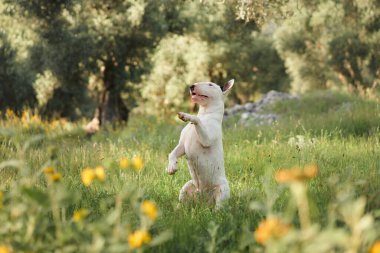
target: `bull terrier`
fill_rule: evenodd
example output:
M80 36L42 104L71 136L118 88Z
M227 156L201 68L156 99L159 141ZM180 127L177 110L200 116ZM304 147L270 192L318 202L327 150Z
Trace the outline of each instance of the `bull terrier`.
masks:
M199 192L208 196L208 200L215 204L215 208L220 208L223 201L229 198L230 194L230 188L225 174L223 146L222 139L222 123L224 112L224 98L233 87L234 81L233 79L226 83L223 87L211 82L204 82L196 83L190 86L191 101L199 105L199 110L197 116L181 112L178 113L178 117L185 122L189 122L183 129L181 133L179 143L168 156L168 165L167 170L168 174L173 175L177 170L178 158L184 155L186 156L189 171L192 178L181 189L179 195L179 201L183 202L190 199L195 199Z

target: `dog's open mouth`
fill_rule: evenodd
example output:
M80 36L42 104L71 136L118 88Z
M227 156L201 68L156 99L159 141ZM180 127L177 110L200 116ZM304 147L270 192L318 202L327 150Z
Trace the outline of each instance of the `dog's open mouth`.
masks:
M200 97L203 98L208 98L208 96L200 94L194 93L196 92L191 92L192 98Z

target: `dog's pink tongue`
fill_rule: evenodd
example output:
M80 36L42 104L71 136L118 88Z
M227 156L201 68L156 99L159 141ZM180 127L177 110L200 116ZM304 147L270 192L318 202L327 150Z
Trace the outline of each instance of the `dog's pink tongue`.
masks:
M199 98L198 95L194 94L191 96L192 101L193 100L197 100Z

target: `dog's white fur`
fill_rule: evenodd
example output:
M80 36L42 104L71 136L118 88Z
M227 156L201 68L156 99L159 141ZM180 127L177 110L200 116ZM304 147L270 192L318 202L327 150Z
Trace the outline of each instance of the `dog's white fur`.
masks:
M222 123L224 112L224 97L233 86L235 80L231 79L222 89L217 84L209 82L196 83L190 87L191 100L199 105L199 111L197 116L192 115L182 112L178 113L178 117L185 122L190 122L181 132L179 143L169 155L169 163L167 168L167 172L172 175L177 171L177 158L186 155L189 171L192 179L185 184L180 191L179 200L182 202L188 199L194 199L197 193L203 193L210 194L211 199L215 204L217 208L221 207L223 201L229 198L230 190L228 182L225 174L222 135Z

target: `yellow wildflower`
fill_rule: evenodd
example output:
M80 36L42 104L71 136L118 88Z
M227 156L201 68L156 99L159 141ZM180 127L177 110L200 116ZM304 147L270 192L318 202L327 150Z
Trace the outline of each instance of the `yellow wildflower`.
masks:
M44 169L44 173L47 175L52 174L54 174L55 170L52 166L49 166Z
M12 253L13 251L11 247L7 245L0 245L0 253Z
M144 214L149 217L152 221L156 220L158 213L158 209L156 205L153 202L146 200L142 202L141 208Z
M56 170L51 166L46 167L43 171L44 171L44 173L49 180L49 181L54 182L58 182L62 178L62 174L58 172L56 172Z
M73 217L72 218L74 222L79 222L85 218L86 218L89 213L90 212L86 209L82 208L78 210L77 210L73 213Z
M137 171L141 171L144 165L142 158L139 156L135 157L132 160L132 164L133 168Z
M318 172L318 168L317 165L313 164L309 164L311 165L307 165L304 169L304 173L305 177L310 178L312 178L316 176Z
M151 237L149 233L145 230L138 230L128 235L128 243L131 248L139 248L144 244L146 244L150 242L151 241Z
M316 165L312 164L311 165L307 165L302 171L302 169L298 167L294 167L291 169L280 169L280 170L276 172L275 177L276 181L280 183L294 182L298 181L304 181L308 179L310 179L316 176L318 172L318 168Z
M129 165L129 162L127 158L122 158L121 160L120 158L119 165L121 169L127 169Z
M105 181L105 178L106 176L104 167L100 166L97 166L94 170L95 176L98 180L103 181Z
M60 127L60 121L58 120L53 120L51 123L50 121L49 128L53 130L57 128L59 125Z
M25 125L29 124L28 123L28 120L29 116L27 111L23 111L22 114L21 118L21 122Z
M290 226L282 222L279 218L273 217L269 218L266 218L268 219L261 221L261 222L256 230L254 235L257 242L264 245L269 239L274 238L278 238L282 237L286 235L290 229Z
M55 182L61 181L60 180L62 177L61 173L57 172L52 173L54 174L49 174L48 176L50 181Z
M372 253L380 253L380 240L379 240L375 242L371 248L369 252Z
M7 107L5 114L7 119L12 119L16 117L16 115L14 111L12 109L8 108Z
M89 186L90 186L94 179L95 179L96 175L93 169L92 169L88 167L84 169L83 169L81 173L81 178L84 185L88 187Z
M42 122L41 118L37 115L32 115L31 120L30 121L35 124L37 124L42 123Z

